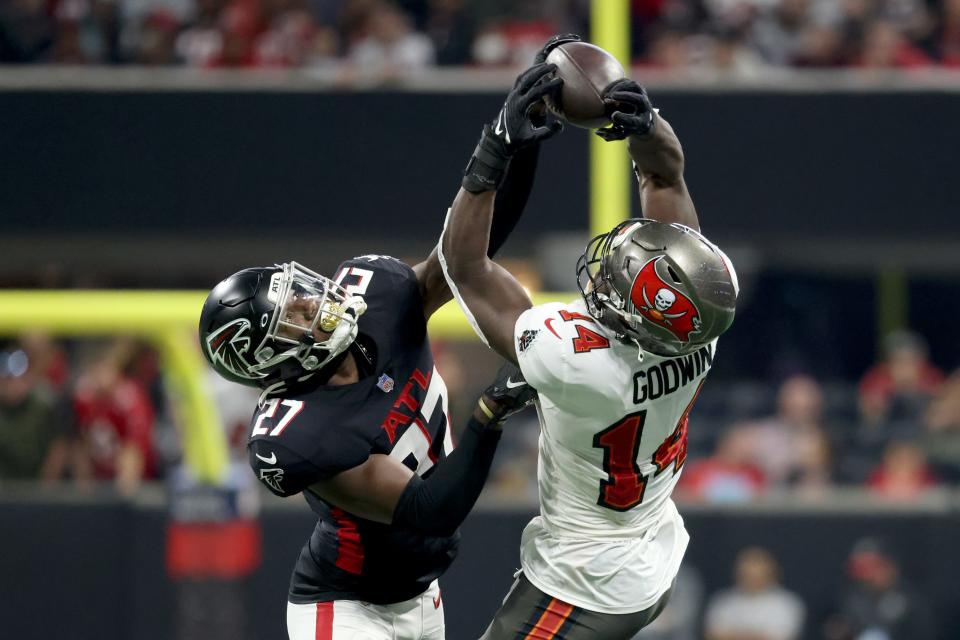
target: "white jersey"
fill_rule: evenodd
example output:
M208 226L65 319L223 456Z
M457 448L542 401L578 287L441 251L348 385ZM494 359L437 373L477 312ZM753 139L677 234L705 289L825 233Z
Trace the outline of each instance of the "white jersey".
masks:
M520 316L515 328L516 348L520 367L527 381L537 390L540 427L538 476L541 513L523 530L521 560L525 576L542 591L577 606L604 613L630 613L653 606L673 582L689 538L670 496L686 458L687 416L712 363L716 340L687 356L665 357L639 350L636 345L618 342L612 333L589 316L582 300L566 305L554 302L529 309Z

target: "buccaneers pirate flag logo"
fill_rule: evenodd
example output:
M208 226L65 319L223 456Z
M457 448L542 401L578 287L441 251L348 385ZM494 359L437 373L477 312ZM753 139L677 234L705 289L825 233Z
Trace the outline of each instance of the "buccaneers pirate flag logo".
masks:
M659 256L647 262L641 269L634 281L631 292L631 300L636 310L644 319L668 330L680 341L687 343L690 339L690 334L699 332L701 324L700 312L688 297L662 280L656 270L656 264L665 257Z

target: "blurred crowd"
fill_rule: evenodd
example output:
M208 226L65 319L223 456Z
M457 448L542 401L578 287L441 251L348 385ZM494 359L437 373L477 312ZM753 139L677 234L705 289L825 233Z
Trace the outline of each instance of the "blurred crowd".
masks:
M827 611L810 611L801 597L790 589L783 577L780 563L769 549L757 546L744 547L733 560L730 585L706 596L702 578L691 562L686 561L678 574L668 606L656 621L632 640L796 640L813 637L829 640L867 640L932 639L937 633L934 612L914 581L906 575L898 555L883 539L865 536L856 541L849 552L830 600L833 604ZM826 581L824 587L831 590L831 581Z
M31 333L0 346L0 485L5 481L38 481L47 488L68 482L83 491L112 485L117 495L134 496L144 482L166 478L173 479L179 471L182 454L181 440L171 408L158 353L148 342L129 338L108 340L60 342L42 333ZM256 399L255 392L236 385L218 384L213 380L211 390L235 458L241 457L245 446L249 416Z
M0 62L10 63L178 65L197 68L249 67L266 68L304 67L337 69L347 81L356 72L386 78L442 65L505 66L527 64L546 38L557 32L588 33L590 0L224 0L6 0L0 4ZM631 0L632 57L635 64L655 67L724 69L746 74L766 67L836 67L907 68L960 65L960 0Z
M883 501L910 502L936 489L960 484L960 371L949 376L931 362L924 337L908 331L897 331L885 337L882 360L863 373L860 381L821 381L799 372L777 382L716 380L705 386L691 417L687 460L677 493L683 500L716 503L744 502L788 491L812 499L828 495L833 487L862 487ZM180 457L179 439L157 353L148 343L132 339L60 342L42 334L29 334L0 347L0 480L21 479L53 483L67 478L83 486L98 480L115 482L120 493L132 494L143 479L160 479ZM533 411L514 418L496 463L492 487L500 496L513 501L535 500L538 425ZM462 423L497 362L478 343L436 343L436 359L449 388L454 425ZM254 405L256 392L214 380L210 384L232 447L242 459L250 408Z

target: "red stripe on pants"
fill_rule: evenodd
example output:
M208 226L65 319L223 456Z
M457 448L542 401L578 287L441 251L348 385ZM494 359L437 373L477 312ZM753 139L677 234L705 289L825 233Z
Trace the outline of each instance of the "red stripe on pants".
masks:
M315 636L316 640L333 640L334 602L318 602L316 606L317 607L316 628Z

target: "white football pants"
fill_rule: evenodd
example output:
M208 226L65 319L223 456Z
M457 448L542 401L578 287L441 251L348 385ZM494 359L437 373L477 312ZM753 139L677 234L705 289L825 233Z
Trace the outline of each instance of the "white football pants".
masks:
M435 580L424 593L404 602L386 605L379 605L353 600L342 600L305 604L287 603L287 627L290 640L444 640L444 622L443 605L438 584Z

